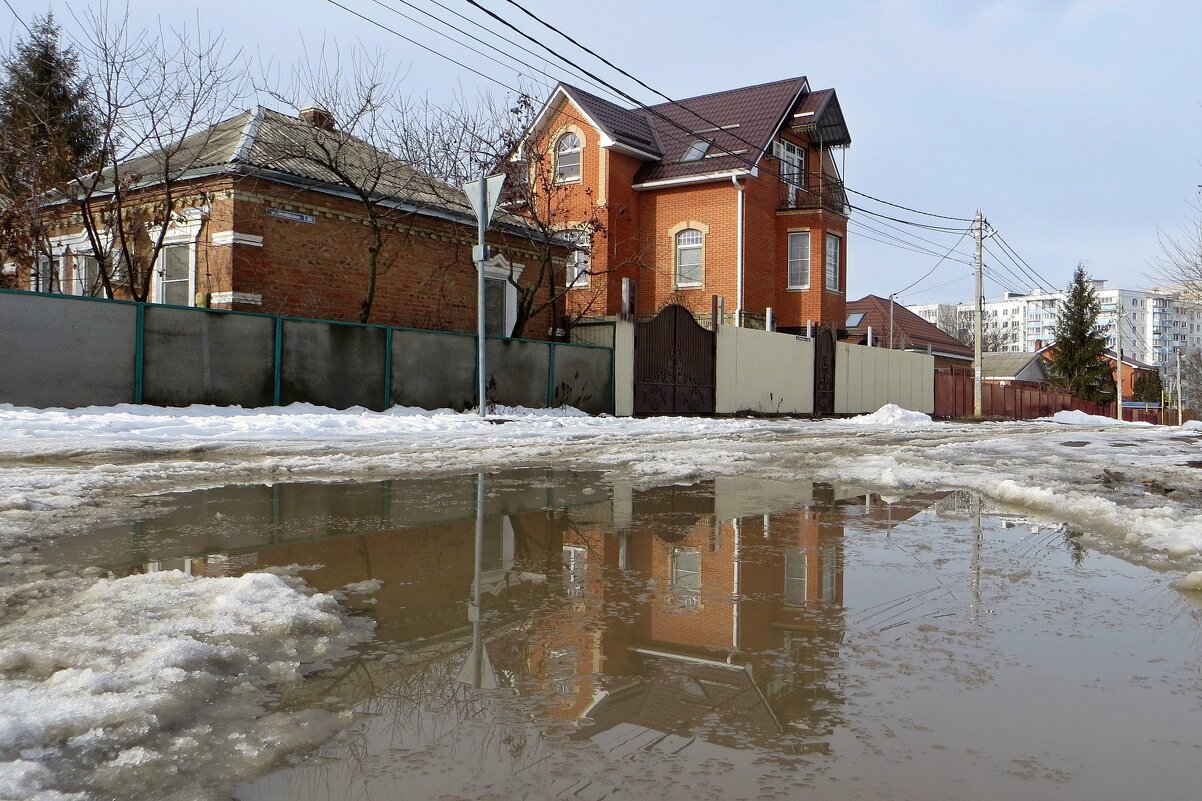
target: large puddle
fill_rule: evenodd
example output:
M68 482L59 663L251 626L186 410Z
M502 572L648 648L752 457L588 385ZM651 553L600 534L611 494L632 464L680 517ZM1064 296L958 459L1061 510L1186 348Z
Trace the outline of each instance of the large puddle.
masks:
M235 487L162 497L140 522L60 539L43 550L40 559L69 567L101 566L117 575L172 570L207 577L287 568L375 624L375 637L352 658L286 685L271 709L293 715L317 707L343 715L340 735L290 766L270 765L254 783L222 788L223 776L197 776L193 784L247 801L573 798L578 799L1194 799L1202 786L1201 665L1202 600L1168 589L1163 576L1086 549L1070 532L999 513L963 492L887 498L851 487L730 478L646 489L589 473L524 471L426 480Z

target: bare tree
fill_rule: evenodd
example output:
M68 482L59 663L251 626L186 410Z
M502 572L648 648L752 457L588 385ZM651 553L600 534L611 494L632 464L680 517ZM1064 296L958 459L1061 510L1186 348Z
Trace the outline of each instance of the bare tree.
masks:
M500 208L510 215L495 228L502 237L516 246L535 252L533 263L526 263L520 280L512 267L507 279L517 295L516 321L509 335L521 337L532 318L549 311L552 332L566 332L583 317L594 313L604 304L604 285L591 279L602 274L592 268L589 255L597 239L606 233L599 208L588 193L586 204L570 198L572 189L554 180L552 160L544 150L526 147L525 138L539 110L528 93L503 101L487 96L473 103L461 97L443 107L426 102L409 109L403 140L406 161L443 182L458 186L483 174L503 172L507 175Z
M1158 275L1171 285L1180 286L1191 299L1202 300L1202 202L1191 202L1190 218L1182 224L1177 234L1171 235L1162 230L1157 232L1162 254L1155 262Z
M973 346L975 342L975 312L971 310L950 310L951 314L941 311L939 325L941 329L950 334L963 344ZM982 332L982 350L986 352L998 352L1013 343L1002 329L990 326L986 320Z
M363 253L365 273L359 320L366 323L371 315L379 280L399 258L401 247L411 233L414 214L431 205L465 204L457 189L430 179L405 156L413 133L403 124L407 116L400 73L386 68L384 53L369 54L356 50L345 57L335 48L328 52L324 45L315 58L307 55L295 71L286 90L262 89L265 94L295 111L309 125L294 125L262 144L268 150L266 166L287 161L322 184L322 190L340 192L356 204L369 230Z
M110 19L106 5L80 19L82 32L76 42L93 87L94 114L102 131L99 169L77 174L61 191L67 203L77 213L97 265L98 279L109 298L119 291L140 302L148 300L164 242L172 224L180 221L188 207L203 210L207 198L190 184L190 171L203 162L216 123L234 109L246 85L236 64L238 56L225 58L220 40L186 28L137 32L130 30L128 14Z

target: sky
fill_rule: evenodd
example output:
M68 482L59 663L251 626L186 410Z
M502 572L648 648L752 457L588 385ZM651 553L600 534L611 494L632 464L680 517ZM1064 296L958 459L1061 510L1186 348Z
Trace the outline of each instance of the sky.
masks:
M985 296L996 299L1007 289L1025 291L1034 283L1005 252L1003 240L1045 285L1064 287L1078 261L1109 286L1147 288L1164 282L1156 274L1160 234L1173 235L1196 213L1202 181L1202 61L1197 52L1202 6L1197 0L976 2L747 0L737 3L610 0L603 8L546 0L513 0L673 100L805 74L814 88L836 88L854 143L840 158L853 204L890 216L956 230L919 229L853 211L847 246L849 297L900 292L906 304L972 300L972 237L959 235L969 224L915 212L970 219L979 208L998 235L987 240ZM437 101L534 85L547 94L557 79L583 83L555 61L535 59L456 16L455 12L518 39L463 0L179 0L169 5L135 0L128 6L135 27L195 25L224 38L229 54L240 50L256 74L264 63L281 73L324 46L377 51L404 76L405 91ZM541 26L508 0L476 1L647 105L663 100ZM27 22L51 9L66 26L95 4L38 0L6 0L13 10L0 6L0 35L7 41L25 33L12 11ZM414 10L413 5L478 36L538 67L502 66L463 48L465 36ZM455 37L451 42L399 16L398 11ZM397 32L432 48L432 53L399 37ZM350 12L388 25L391 33ZM884 205L863 194L912 210Z

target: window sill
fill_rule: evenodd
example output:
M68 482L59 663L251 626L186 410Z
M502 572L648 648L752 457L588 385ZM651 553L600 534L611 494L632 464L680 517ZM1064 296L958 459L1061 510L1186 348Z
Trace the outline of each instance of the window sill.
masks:
M561 185L567 185L578 184L582 183L582 178L576 177L577 178L563 179L556 179L553 183L558 186Z
M704 282L697 283L688 283L686 284L678 283L674 285L674 289L679 290L695 290L704 288Z
M792 292L803 292L810 291L811 287L809 286L787 286L785 291Z

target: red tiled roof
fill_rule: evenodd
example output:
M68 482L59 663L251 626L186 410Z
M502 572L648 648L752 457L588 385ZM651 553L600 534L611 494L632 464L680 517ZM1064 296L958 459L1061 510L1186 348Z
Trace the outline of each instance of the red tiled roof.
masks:
M958 341L952 336L895 302L893 306L893 329L894 347L898 349L926 350L929 344L932 351L947 355L973 359L973 348ZM871 294L861 299L847 302L845 311L849 317L856 313L863 313L863 317L855 327L848 326L848 341L855 343L865 343L868 327L873 329L874 344L883 347L889 347L889 300Z

